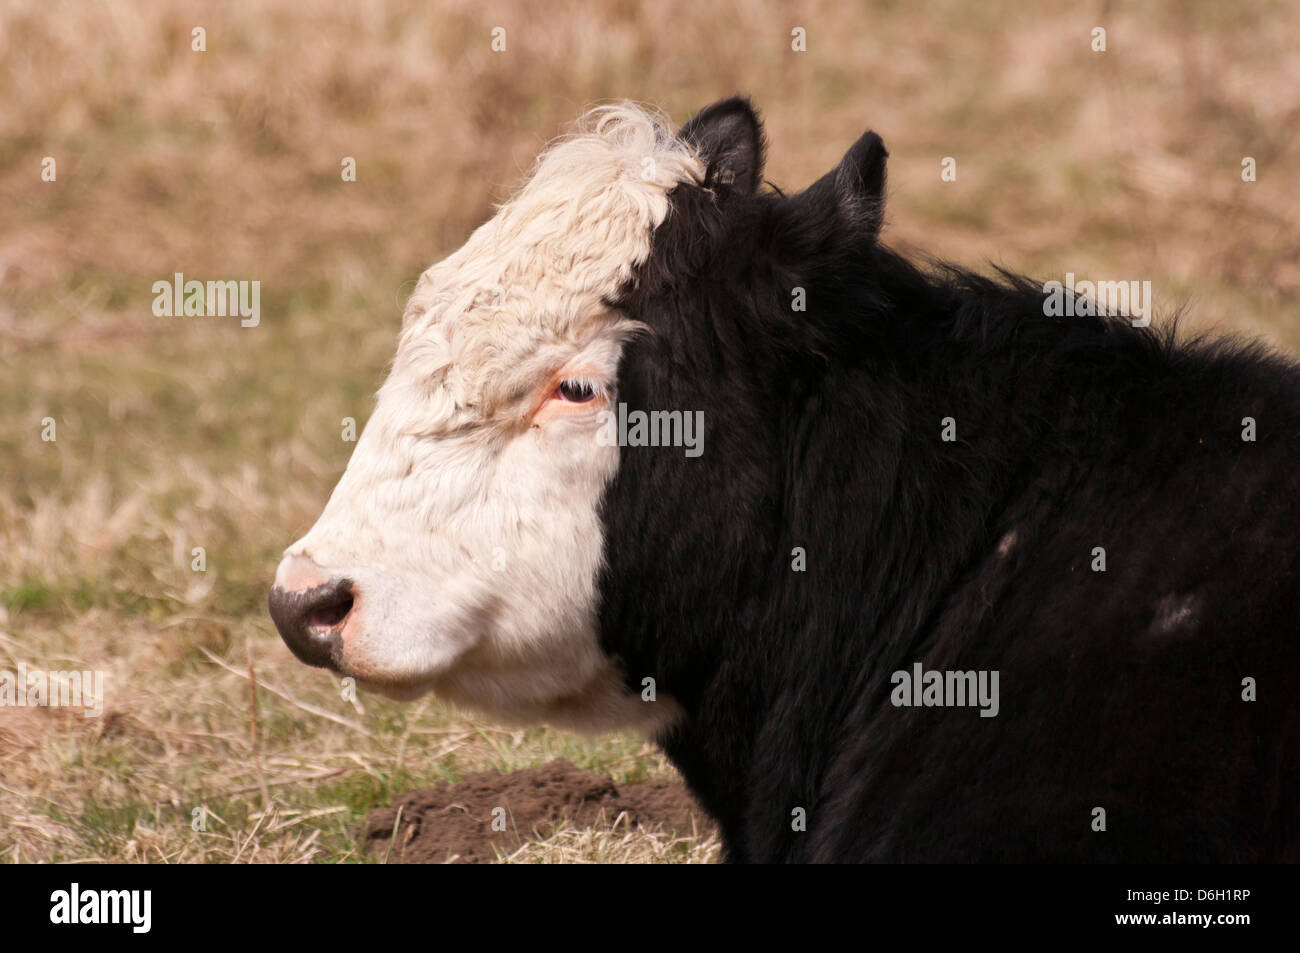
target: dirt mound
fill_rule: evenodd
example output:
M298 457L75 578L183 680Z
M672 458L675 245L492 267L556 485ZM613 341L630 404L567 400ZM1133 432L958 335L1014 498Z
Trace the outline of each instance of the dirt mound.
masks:
M487 862L529 840L545 837L561 826L588 827L613 824L623 814L630 825L682 836L711 834L715 826L680 782L652 781L616 787L611 778L580 770L565 759L556 759L539 768L506 773L486 772L467 775L459 784L441 782L430 787L398 796L392 808L371 810L359 829L365 852L383 855L393 843L389 863ZM396 839L392 836L401 810Z

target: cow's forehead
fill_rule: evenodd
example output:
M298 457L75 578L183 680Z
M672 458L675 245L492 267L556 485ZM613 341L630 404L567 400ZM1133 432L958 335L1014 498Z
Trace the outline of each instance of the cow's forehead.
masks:
M393 376L418 378L430 387L446 387L457 407L476 406L486 414L541 365L594 335L610 320L601 303L621 290L650 254L653 231L669 213L668 193L682 182L701 182L705 167L690 147L676 138L662 117L629 103L595 108L580 119L577 132L557 142L542 154L528 183L475 232L461 249L423 273L407 305Z

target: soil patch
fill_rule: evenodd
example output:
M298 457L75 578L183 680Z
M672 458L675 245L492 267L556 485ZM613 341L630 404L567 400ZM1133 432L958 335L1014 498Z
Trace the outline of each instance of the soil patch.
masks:
M489 772L470 774L457 784L444 782L396 797L393 807L369 811L358 832L366 852L384 856L392 842L389 863L489 862L530 840L545 837L564 826L587 827L627 824L678 836L709 836L716 828L682 783L660 779L617 787L610 777L580 770L565 759L556 759L538 768L505 773Z

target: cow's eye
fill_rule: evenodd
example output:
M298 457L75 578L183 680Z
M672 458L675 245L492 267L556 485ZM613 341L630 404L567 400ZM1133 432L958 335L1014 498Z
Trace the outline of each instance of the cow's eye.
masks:
M563 380L556 390L556 396L560 399L574 403L588 403L597 396L597 389L591 382L579 379Z

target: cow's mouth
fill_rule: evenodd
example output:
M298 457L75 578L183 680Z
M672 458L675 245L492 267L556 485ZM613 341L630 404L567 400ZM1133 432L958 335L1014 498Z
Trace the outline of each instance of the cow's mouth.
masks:
M356 676L357 686L368 692L381 695L396 701L411 701L429 692L433 687L433 681L428 679L400 682L377 680L361 676Z

